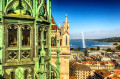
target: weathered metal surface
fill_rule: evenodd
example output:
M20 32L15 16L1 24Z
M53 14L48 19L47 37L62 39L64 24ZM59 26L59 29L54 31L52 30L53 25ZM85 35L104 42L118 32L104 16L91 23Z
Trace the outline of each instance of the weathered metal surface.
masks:
M60 79L60 72L59 53L59 47L58 45L57 54L57 59L56 63L57 67L55 67L52 65L51 48L51 24L52 26L51 19L51 0L27 0L0 0L0 75L8 79L8 78L13 79L51 79L51 70L52 68L55 72L57 77L55 78ZM42 30L40 32L40 39L38 40L38 35L39 34L38 30ZM25 44L23 44L23 41L23 40L27 39L26 40ZM26 29L26 35L25 35L25 31L23 34L24 29ZM39 41L40 41L40 45L38 45L38 42ZM46 8L46 4L47 2L47 6ZM9 35L14 34L11 36ZM14 31L9 31L12 30ZM26 36L27 35L28 33L28 36Z

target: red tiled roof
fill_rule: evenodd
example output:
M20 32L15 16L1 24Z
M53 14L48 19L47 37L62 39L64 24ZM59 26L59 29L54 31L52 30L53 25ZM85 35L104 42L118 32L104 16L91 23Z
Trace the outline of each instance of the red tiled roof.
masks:
M110 75L109 79L120 79L120 78L115 75L111 76Z
M69 79L77 79L73 76L70 76Z
M96 70L95 72L102 76L104 78L110 75L112 73L107 70Z
M120 70L115 70L114 73L115 71L116 75L120 75Z
M81 61L81 63L86 63L93 64L97 64L98 63L102 65L109 63L114 64L112 61Z
M51 30L57 30L57 25L52 25L51 28ZM51 18L52 24L56 24L52 15Z
M51 30L57 30L57 25L52 25L51 28ZM52 24L56 24L52 15L51 14L51 18ZM46 3L46 7L47 9L47 5Z

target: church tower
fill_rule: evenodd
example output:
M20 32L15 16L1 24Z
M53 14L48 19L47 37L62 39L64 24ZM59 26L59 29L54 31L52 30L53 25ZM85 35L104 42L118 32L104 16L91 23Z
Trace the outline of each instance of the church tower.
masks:
M56 76L56 79L60 79L60 71L59 64L55 65L57 66L52 65L51 48L51 24L52 26L51 17L51 0L0 0L0 74L3 78L8 79L50 79L54 76ZM56 62L58 61L59 63L59 46L58 44L57 54L58 60L57 58ZM54 71L54 75L53 73Z
M59 21L59 27L56 25L51 26L51 52L53 65L55 65L59 64L60 66L60 79L69 79L69 59L71 55L70 52L70 44L69 43L70 39L69 41L70 32L69 27L70 29L69 22L67 20L67 15L65 15L65 23L63 20L63 25L62 27ZM57 42L59 42L59 48L60 52L59 50L60 56L59 54L60 60L56 63L58 57L56 56L57 52L56 54L56 49L58 49L58 45ZM53 24L56 24L53 18L52 20Z

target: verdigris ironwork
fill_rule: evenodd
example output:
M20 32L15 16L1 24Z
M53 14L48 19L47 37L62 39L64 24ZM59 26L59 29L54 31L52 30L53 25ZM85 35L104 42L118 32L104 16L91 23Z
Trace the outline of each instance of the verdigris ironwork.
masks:
M60 52L59 45L58 43L57 49L57 53L56 68L53 64L52 66L51 46L51 28L52 24L51 19L51 0L0 0L0 79L2 78L11 79L51 79L51 72L54 71L56 75L56 79L60 79L60 62L59 58L60 58L59 54ZM59 39L57 42L59 43Z

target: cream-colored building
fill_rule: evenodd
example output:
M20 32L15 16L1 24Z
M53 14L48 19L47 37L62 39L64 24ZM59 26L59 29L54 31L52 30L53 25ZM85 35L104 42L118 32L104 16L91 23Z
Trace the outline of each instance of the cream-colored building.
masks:
M97 55L101 55L101 52L99 51L88 51L88 56Z
M101 69L111 70L115 68L115 64L111 61L82 61L78 63L89 66L92 70L96 70Z
M77 62L71 62L70 65L70 76L73 76L77 79L92 79L94 75L93 71L91 70L89 66L83 65Z
M51 30L51 47L52 59L52 63L54 63L55 65L56 61L56 56L57 52L56 54L57 44L57 40L59 40L60 52L60 63L61 61L60 70L60 79L69 79L69 59L71 55L70 52L70 45L69 41L70 43L69 38L70 34L69 27L70 29L69 22L67 22L67 15L65 15L65 22L63 22L63 26L60 25L60 21L59 23L59 27L56 26L58 25L52 25ZM52 23L55 24L56 24L53 18L52 16Z
M93 79L94 78L94 74L95 70L98 70L100 69L103 70L101 69L105 70L103 69L110 70L111 70L115 68L115 66L113 62L109 61L81 61L77 62L75 61L71 61L70 64L70 76L73 76L77 79Z
M103 57L102 56L101 61L111 61L111 58L107 57Z

